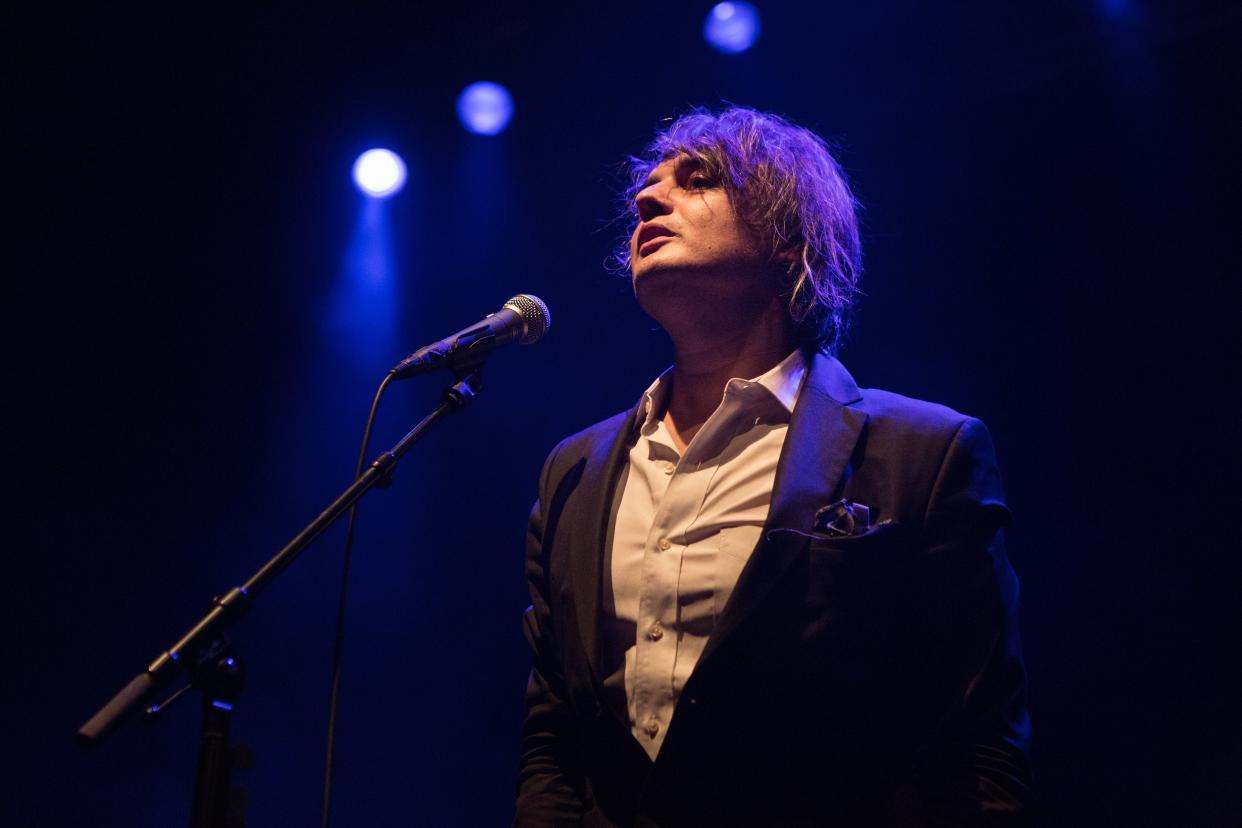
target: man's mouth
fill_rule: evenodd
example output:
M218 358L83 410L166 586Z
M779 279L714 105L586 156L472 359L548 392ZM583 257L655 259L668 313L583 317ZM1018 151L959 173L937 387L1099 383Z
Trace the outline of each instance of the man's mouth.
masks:
M667 234L655 236L639 246L638 251L640 255L645 255L653 251L665 242L671 240L674 236Z
M647 225L640 230L636 239L637 251L640 255L655 249L663 242L672 238L676 235L669 229L659 225Z

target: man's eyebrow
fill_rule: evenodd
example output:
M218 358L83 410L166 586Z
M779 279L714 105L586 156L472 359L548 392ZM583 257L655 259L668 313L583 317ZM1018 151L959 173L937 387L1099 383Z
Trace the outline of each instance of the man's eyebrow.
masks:
M672 173L674 176L688 172L693 172L703 166L702 161L697 158L690 156L681 156L674 161ZM645 178L639 187L637 192L641 192L661 180L656 174L654 168L651 173Z
M703 166L703 162L698 158L693 156L683 155L678 158L674 163L674 169L677 174L684 171L689 172L694 172Z

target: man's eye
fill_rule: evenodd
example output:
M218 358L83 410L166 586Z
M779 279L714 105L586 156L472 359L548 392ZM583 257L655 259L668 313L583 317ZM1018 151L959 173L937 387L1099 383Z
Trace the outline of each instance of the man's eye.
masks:
M690 177L688 184L689 189L705 189L715 186L715 182L707 175L697 174Z

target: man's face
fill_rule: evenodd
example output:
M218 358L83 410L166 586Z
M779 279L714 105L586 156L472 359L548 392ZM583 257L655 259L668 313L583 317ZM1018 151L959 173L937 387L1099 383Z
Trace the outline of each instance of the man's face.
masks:
M666 329L685 321L710 322L732 302L767 304L775 290L775 280L770 277L771 262L756 236L738 216L724 187L708 177L696 160L683 156L663 162L652 171L636 198L639 221L630 240L631 272L635 293L641 306Z

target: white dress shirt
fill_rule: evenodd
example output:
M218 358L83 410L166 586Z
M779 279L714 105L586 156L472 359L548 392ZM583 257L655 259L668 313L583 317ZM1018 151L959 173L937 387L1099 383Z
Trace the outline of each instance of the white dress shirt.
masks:
M614 497L614 516L606 565L602 639L607 675L604 685L610 704L627 713L633 735L653 760L661 747L677 701L706 644L758 539L770 506L776 467L806 367L802 351L795 351L771 370L755 379L730 379L725 385L722 401L680 455L663 421L671 380L668 370L647 389L639 413L642 424Z

